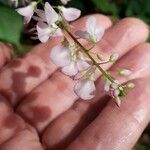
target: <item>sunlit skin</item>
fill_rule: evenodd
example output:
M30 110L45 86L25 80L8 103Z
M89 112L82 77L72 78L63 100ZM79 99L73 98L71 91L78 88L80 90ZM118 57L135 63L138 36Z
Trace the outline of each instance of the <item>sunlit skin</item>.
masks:
M122 68L128 69L132 71L131 75L127 78L120 77L116 74L113 75L121 82L126 82L131 80L136 86L122 99L122 103L119 109L114 102L114 100L109 97L104 90L104 82L102 77L97 80L97 91L96 96L93 100L85 101L79 99L73 91L74 81L70 78L60 72L60 71L52 62L49 57L51 49L63 39L59 38L50 40L45 44L41 44L34 47L25 57L15 60L11 60L11 48L1 43L0 46L0 107L0 150L86 150L131 150L135 144L150 120L150 103L149 99L150 95L150 44L146 43L149 31L147 25L141 21L135 18L126 18L114 24L111 21L108 17L101 15L95 15L97 22L101 24L106 30L106 32L102 39L93 50L97 52L100 51L103 53L103 57L108 58L111 53L115 52L119 54L120 58L115 64L110 64L104 65L104 69L109 69L110 73ZM87 17L84 17L72 24L78 29L83 30Z

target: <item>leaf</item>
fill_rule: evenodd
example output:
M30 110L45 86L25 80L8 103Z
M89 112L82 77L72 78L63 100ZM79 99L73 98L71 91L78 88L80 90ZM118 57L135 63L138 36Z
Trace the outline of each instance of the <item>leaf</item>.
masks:
M105 13L113 15L116 17L117 17L119 10L119 9L115 2L110 1L112 2L109 1L111 0L92 0L96 8L100 10Z
M0 41L11 43L17 46L20 45L20 39L23 26L23 18L14 10L8 7L4 6L0 6Z

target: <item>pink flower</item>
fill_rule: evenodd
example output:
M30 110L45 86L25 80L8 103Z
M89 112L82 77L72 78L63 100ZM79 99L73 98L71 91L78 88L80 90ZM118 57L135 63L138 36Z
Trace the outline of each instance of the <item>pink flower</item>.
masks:
M62 33L60 28L58 28L58 26L54 23L59 20L59 16L58 15L48 2L46 2L45 5L45 17L43 11L39 11L39 9L36 13L38 14L38 17L35 19L39 19L39 22L37 24L37 31L39 40L44 43L47 42L50 37L53 37L62 36ZM38 13L43 12L40 14ZM45 23L46 22L48 23Z
M96 43L99 42L104 34L104 28L101 26L97 26L96 22L96 18L92 16L88 18L86 22L86 30L88 31L80 31L80 30L76 32L76 35L80 37L81 38L86 39L92 42L92 43Z
M78 9L70 7L71 8L65 8L64 6L60 6L57 8L61 11L60 12L67 22L68 21L73 21L79 18L81 14L81 11Z
M21 15L25 17L24 19L24 23L26 24L29 23L34 13L35 8L36 10L37 2L34 1L30 3L31 4L25 7L16 9L17 12Z
M78 72L87 68L90 66L86 59L83 57L82 53L77 51L71 46L70 47L61 45L59 46L55 46L52 50L50 56L50 57L55 64L60 67L62 67L62 72L67 75L70 76L75 76Z
M82 79L84 80L79 80L74 87L74 91L78 96L84 100L88 100L93 98L95 95L96 88L93 80L87 79Z

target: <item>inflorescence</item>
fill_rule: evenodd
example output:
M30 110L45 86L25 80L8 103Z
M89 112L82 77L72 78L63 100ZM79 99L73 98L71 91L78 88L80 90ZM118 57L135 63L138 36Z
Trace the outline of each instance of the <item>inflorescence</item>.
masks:
M24 17L24 23L28 24L32 18L37 22L37 26L32 30L36 30L37 34L31 39L39 39L42 43L46 43L50 38L57 37L59 36L64 37L63 40L60 44L53 47L50 53L50 59L59 67L60 67L62 72L75 80L74 92L81 98L84 100L88 100L94 98L96 89L95 82L97 78L97 71L100 71L105 81L104 90L110 94L114 99L117 105L120 106L121 104L121 97L126 95L127 90L134 87L134 83L128 83L123 85L117 80L109 73L100 66L110 63L114 63L120 56L116 53L112 53L107 61L103 58L101 54L95 53L92 51L96 45L102 38L106 30L101 26L97 24L97 20L94 16L90 16L87 20L85 24L85 31L78 30L74 33L71 32L72 27L69 23L79 18L81 14L81 10L74 8L67 8L63 6L71 0L61 0L62 6L52 6L47 2L44 4L42 0L32 1L28 6L21 8L17 8L16 11ZM127 69L121 69L118 74L122 76L129 76L131 73L131 71ZM87 42L86 43L91 45L91 47L87 48L81 43L81 39ZM41 4L45 9L37 9L38 4Z

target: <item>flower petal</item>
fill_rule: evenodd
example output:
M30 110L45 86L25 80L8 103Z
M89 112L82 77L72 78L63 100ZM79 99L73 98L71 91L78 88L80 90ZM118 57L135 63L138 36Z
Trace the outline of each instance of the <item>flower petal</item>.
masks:
M42 22L38 22L37 27L38 36L39 40L43 43L46 43L48 40L50 36L50 29L47 24Z
M61 0L62 4L66 5L70 0Z
M16 9L17 12L21 15L25 17L25 23L29 23L33 15L34 11L34 6L31 4L25 7Z
M58 19L58 14L56 12L48 2L46 2L45 5L45 13L46 19L48 24L51 25L57 21Z
M72 7L68 8L62 7L62 14L64 18L68 21L73 21L80 17L81 13L81 11L80 10L75 8L70 8Z
M75 32L75 35L83 39L88 39L89 40L90 39L89 34L87 31L83 31L79 30Z
M95 96L94 92L95 94L96 88L94 82L90 80L86 79L85 79L83 80L82 80L76 83L75 87L74 88L75 93L81 98L84 100L88 100L93 98Z
M39 9L35 9L34 12L38 15L33 17L39 18L41 19L36 21L41 21L46 22L47 20L46 19L45 12L43 10Z
M101 26L97 26L95 29L95 33L94 34L96 38L96 42L99 42L103 36L105 31L103 27Z
M92 16L88 18L86 22L86 26L87 32L91 35L93 35L95 33L96 23L96 18Z
M77 63L78 70L81 71L86 69L91 66L89 64L89 63L83 60L78 60Z
M55 64L60 67L63 67L69 65L71 61L70 50L68 48L61 45L60 45L53 47L50 54L50 57Z
M76 62L72 61L68 66L62 68L62 72L67 75L70 76L75 76L78 72L78 70Z

